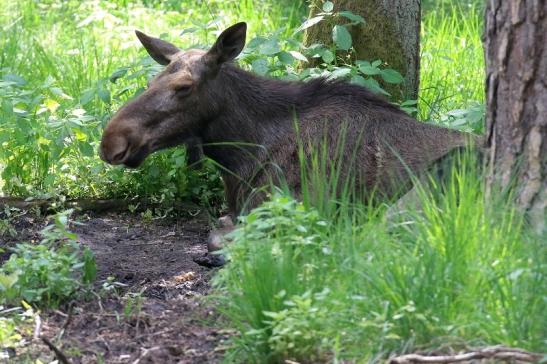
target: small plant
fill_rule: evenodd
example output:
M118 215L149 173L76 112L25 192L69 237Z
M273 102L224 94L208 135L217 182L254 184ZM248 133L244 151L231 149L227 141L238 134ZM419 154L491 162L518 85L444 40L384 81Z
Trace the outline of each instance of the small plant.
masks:
M142 292L137 292L135 293L128 293L125 297L125 301L123 313L124 313L124 317L127 321L134 320L139 320L141 315L143 298Z
M22 300L38 305L49 306L57 306L75 294L79 289L92 283L96 275L96 266L92 252L87 248L82 248L77 242L77 236L66 229L71 210L55 215L53 224L42 230L43 238L39 244L21 243L15 247L9 259L0 268L0 304L15 304Z
M0 236L6 236L15 237L17 233L15 228L12 223L14 219L22 215L21 211L18 209L9 207L9 206L5 204L3 213L0 210Z
M333 343L332 338L327 337L323 329L328 321L329 314L323 302L326 292L322 292L313 296L309 291L301 295L296 295L288 299L284 303L286 308L276 312L263 312L268 319L264 321L267 326L267 330L271 331L271 335L268 339L268 344L274 352L281 353L283 357L290 358L294 360L319 361L324 355L323 350L329 350Z

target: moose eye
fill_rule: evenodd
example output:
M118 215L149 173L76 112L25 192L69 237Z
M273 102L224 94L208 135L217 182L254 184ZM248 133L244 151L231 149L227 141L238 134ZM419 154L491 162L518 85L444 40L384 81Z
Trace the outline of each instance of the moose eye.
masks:
M190 93L192 89L192 85L180 85L175 88L175 91L177 95L182 96L186 95Z

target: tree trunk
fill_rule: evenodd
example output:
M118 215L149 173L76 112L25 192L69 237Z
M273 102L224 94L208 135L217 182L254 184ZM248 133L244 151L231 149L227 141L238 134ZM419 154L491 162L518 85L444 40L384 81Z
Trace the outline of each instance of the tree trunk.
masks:
M499 186L503 187L512 186L516 187L517 204L528 211L531 222L540 233L546 232L547 182L547 0L488 0L486 9L485 48L487 71L486 89L487 93L486 137L490 150L488 158L490 187Z
M387 67L398 71L406 78L403 85L383 85L394 98L399 100L410 99L417 99L419 82L419 54L420 14L421 0L339 0L335 2L335 11L348 10L363 17L367 24L357 26L353 26L348 29L352 36L356 59L372 61L379 59L383 61ZM322 22L306 29L303 42L307 45L319 42L328 45L332 45L332 25ZM312 0L310 17L321 11L323 0Z

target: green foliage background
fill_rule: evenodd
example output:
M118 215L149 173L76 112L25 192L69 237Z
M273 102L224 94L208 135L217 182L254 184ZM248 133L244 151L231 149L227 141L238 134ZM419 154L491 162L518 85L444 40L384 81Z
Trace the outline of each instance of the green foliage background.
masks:
M31 196L110 197L136 196L170 203L175 199L192 199L202 204L217 204L221 191L218 174L209 166L196 171L187 168L184 148L179 148L154 155L138 170L113 168L100 161L96 153L102 129L113 113L126 101L141 91L147 80L160 70L145 53L133 33L136 28L172 41L181 47L205 47L211 44L220 30L242 19L249 23L248 45L239 62L255 72L277 77L302 78L324 75L347 78L379 91L375 77L397 77L379 69L380 60L363 60L353 65L343 65L334 56L334 50L320 48L304 50L300 47L301 32L295 32L305 19L308 9L304 1L120 1L18 1L0 0L0 114L0 188L5 195ZM470 130L480 131L483 112L482 54L479 37L481 22L477 3L424 2L421 98L418 102L421 119ZM305 57L322 57L324 63L321 68L298 70L298 62ZM344 27L338 27L338 47L347 48ZM402 106L412 112L416 104L410 101Z

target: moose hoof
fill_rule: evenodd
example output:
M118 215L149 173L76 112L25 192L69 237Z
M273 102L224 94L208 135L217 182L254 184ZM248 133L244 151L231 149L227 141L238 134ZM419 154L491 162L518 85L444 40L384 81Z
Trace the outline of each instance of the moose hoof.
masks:
M225 236L234 230L235 228L231 218L228 216L224 216L218 219L218 228L210 231L207 241L207 247L209 253L220 250L224 247L227 242Z
M223 249L228 240L224 237L235 229L232 219L228 216L224 216L218 219L218 228L211 230L207 240L207 245L208 253L203 256L195 258L193 261L200 265L211 268L216 267L220 267L226 264L226 260L223 255L217 253L213 255L213 252Z
M203 256L194 258L194 262L198 264L199 265L204 266L208 268L223 267L226 263L226 262L225 258L221 255L217 254L211 254L207 253Z

